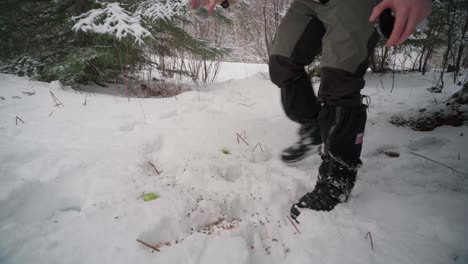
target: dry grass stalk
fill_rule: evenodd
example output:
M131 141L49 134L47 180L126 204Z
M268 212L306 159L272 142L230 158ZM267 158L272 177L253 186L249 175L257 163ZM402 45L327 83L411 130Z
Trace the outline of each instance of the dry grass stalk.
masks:
M258 145L260 147L261 151L261 152L265 152L264 151L260 142L259 143L258 142L256 146L255 144L255 146L252 150L251 152L253 152L257 147Z
M240 143L239 139L243 139L241 140L248 146L250 146L248 142L238 133L236 133L237 135L237 139L238 143Z
M154 170L155 170L158 175L160 175L160 173L157 168L152 162L148 162L150 166L152 166Z
M55 104L53 105L56 107L60 107L60 106L64 107L63 103L58 99L52 91L50 91L50 93Z
M20 117L16 116L16 125L18 125L18 121L22 122L24 124L25 123Z
M294 223L289 216L287 217L290 222L299 234L301 234L301 232L300 231Z
M160 252L160 249L159 251L158 247L153 246L139 239L136 239L137 242L141 243L141 244L146 246L158 252Z
M87 100L88 94L86 94L85 99L83 105L84 106L88 105L87 104Z
M371 247L372 251L374 251L374 246L372 237L371 232L368 232L365 237L366 239L368 238L370 239Z

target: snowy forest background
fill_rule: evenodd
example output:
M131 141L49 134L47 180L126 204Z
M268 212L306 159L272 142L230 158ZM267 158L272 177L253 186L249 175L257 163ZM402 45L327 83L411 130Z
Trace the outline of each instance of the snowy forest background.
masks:
M248 1L228 10L218 9L213 17L207 21L198 21L187 11L187 0L138 0L107 2L88 0L39 1L22 1L4 0L0 12L0 33L2 37L0 44L0 72L30 76L43 81L59 80L65 83L94 83L104 86L110 83L124 84L133 93L145 94L145 88L155 94L162 94L159 90L169 88L160 80L188 78L197 83L208 83L213 81L218 73L220 61L251 62L266 63L271 45L279 24L291 1L287 0L270 0ZM434 2L433 11L426 29L417 33L403 45L395 48L386 47L382 40L371 58L371 71L378 73L397 71L416 71L423 75L428 71L436 70L440 75L434 82L434 92L440 92L444 86L444 74L449 73L453 75L453 82L463 85L468 81L460 77L468 66L467 32L468 28L468 0L444 0ZM319 75L318 71L312 68L311 74Z

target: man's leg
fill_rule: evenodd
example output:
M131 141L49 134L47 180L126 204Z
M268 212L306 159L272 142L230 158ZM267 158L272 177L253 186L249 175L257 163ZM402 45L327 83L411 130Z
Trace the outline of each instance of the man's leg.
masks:
M351 0L343 1L331 0L327 5L316 5L315 9L317 16L324 24L327 31L323 40L321 83L319 91L319 100L322 104L319 119L323 141L322 156L323 161L319 169L319 175L316 186L312 192L306 194L291 208L291 215L295 218L300 214L298 208L307 208L320 211L330 211L339 203L347 200L356 180L357 170L361 162L360 157L366 120L366 112L367 106L362 104L360 91L366 83L363 78L368 66L368 59L378 40L378 35L374 32L373 25L368 22L373 4L373 0Z
M305 70L305 66L310 64L316 55L320 52L322 43L322 38L325 33L324 25L316 18L314 13L310 7L301 1L295 1L291 6L281 24L274 42L269 61L270 75L272 82L276 84L281 90L281 99L283 108L287 116L292 120L301 124L299 132L300 140L293 146L286 149L282 152L282 159L286 162L294 162L304 158L314 145L318 145L322 143L320 131L317 118L320 110L320 106L314 93L310 79Z

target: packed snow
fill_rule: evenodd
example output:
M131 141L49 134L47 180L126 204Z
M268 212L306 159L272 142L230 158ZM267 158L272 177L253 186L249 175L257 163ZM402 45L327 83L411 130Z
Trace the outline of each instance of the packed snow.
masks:
M0 74L0 263L114 263L357 263L426 263L468 263L468 179L463 175L411 153L417 153L464 172L468 172L468 127L440 127L430 132L417 132L405 127L392 126L387 120L394 114L411 112L446 98L459 88L453 85L446 88L442 94L431 94L427 90L431 85L431 78L418 75L397 75L393 90L391 76L368 75L364 93L372 97L362 159L364 164L349 202L328 213L304 210L295 228L287 218L290 206L315 185L320 158L316 154L293 166L284 165L278 158L280 150L296 140L297 125L287 119L281 109L278 90L262 72L249 76L247 68L234 70L235 63L219 74L224 81L170 98L129 98L100 93L78 92L57 82L50 84L10 75ZM159 199L144 202L143 194L156 193ZM400 157L388 157L384 152L399 152Z

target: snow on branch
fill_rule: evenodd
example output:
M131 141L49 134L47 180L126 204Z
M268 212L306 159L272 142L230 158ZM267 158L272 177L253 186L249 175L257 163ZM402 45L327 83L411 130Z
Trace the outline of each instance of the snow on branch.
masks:
M159 19L163 19L167 20L172 18L176 16L182 16L186 10L188 4L188 0L145 0L138 6L136 14L140 14L144 17L154 20Z
M72 29L76 31L91 32L102 34L109 34L114 36L119 40L128 36L134 38L140 44L144 43L143 39L152 35L141 23L142 18L146 18L154 21L159 19L168 20L174 17L184 15L189 0L144 0L133 7L134 13L127 10L118 3L102 3L103 7L98 9L94 9L80 15L71 19L76 22Z
M139 44L142 44L145 37L151 37L151 33L141 25L141 17L138 15L133 15L120 6L120 3L103 3L103 7L98 9L94 9L80 15L71 19L77 22L73 27L74 31L92 32L102 34L109 34L114 36L119 40L128 36L134 37Z

